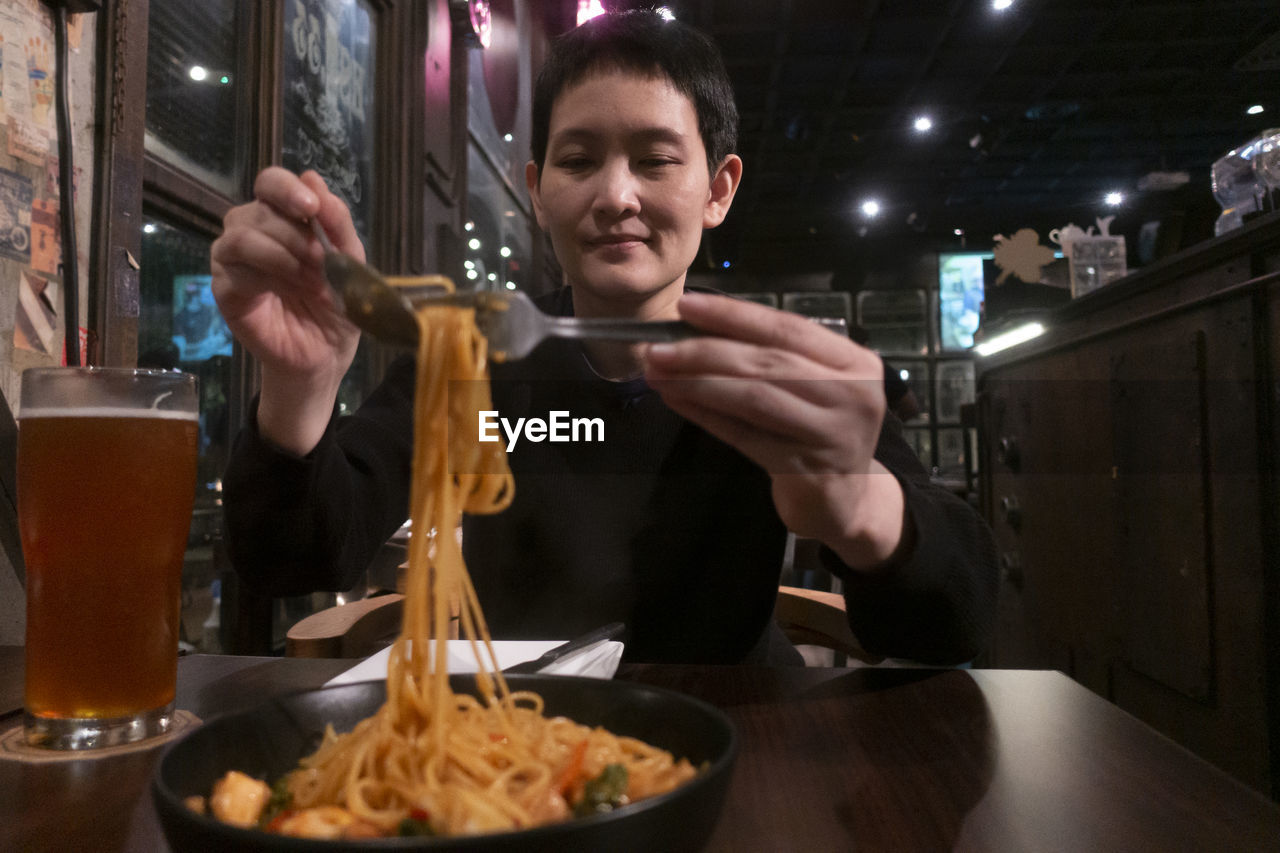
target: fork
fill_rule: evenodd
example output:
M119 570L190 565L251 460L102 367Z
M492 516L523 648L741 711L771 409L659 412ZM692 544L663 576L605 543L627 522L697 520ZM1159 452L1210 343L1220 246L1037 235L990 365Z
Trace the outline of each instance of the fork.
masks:
M681 321L639 321L622 318L589 318L555 317L543 313L522 291L494 292L490 291L454 292L450 278L430 275L411 287L394 287L376 270L335 249L317 220L313 218L310 225L325 251L325 275L346 315L358 327L387 343L408 347L417 346L418 328L413 308L424 303L475 308L477 325L488 340L490 357L496 361L523 359L546 337L556 337L634 342L651 341L674 341L703 334L694 327Z
M488 340L489 355L496 362L524 359L540 342L550 337L628 342L645 342L676 341L704 334L689 324L679 321L641 321L622 318L584 318L552 316L543 313L523 291L482 291L442 295L426 294L410 298L413 305L446 304L475 308L478 327Z
M310 223L325 252L325 274L347 316L354 324L386 343L412 348L418 343L418 328L414 308L427 303L475 309L477 325L488 341L490 358L496 361L513 361L526 357L539 343L550 337L628 342L671 342L708 334L682 321L642 321L623 318L578 318L546 315L521 291L482 291L454 292L451 280L444 276L426 276L410 287L393 287L379 271L335 250L319 223L313 218Z

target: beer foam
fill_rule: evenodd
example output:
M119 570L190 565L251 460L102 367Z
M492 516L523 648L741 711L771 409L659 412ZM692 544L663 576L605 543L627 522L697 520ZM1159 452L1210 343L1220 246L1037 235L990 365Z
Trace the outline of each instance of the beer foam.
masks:
M52 408L23 407L18 414L17 420L41 418L133 418L186 420L198 421L197 412L105 406L100 407L86 406L82 407Z

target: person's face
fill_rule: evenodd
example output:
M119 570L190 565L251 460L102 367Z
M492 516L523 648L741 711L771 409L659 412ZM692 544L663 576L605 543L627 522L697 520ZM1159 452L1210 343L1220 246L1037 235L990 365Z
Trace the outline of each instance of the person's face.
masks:
M741 173L741 161L733 155L712 175L708 173L706 153L691 100L674 89L666 79L613 71L593 74L561 94L552 106L546 159L540 177L535 163L527 165L526 177L538 223L547 232L569 283L597 304L640 303L670 287L678 293L698 249L703 229L719 225L727 212Z

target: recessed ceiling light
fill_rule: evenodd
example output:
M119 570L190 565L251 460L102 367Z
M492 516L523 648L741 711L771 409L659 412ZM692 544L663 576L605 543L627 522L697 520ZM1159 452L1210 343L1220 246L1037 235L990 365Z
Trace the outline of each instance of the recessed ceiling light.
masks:
M1124 197L1122 193L1117 191L1113 191L1106 194L1105 200L1106 204L1113 207L1119 206L1123 203Z
M1262 113L1266 110L1262 105L1256 104L1249 107L1246 112L1250 115L1257 115Z
M579 26L592 18L607 13L599 0L579 0L576 21Z
M197 65L190 67L188 74L193 81L200 82L208 78L208 71L204 67Z
M879 202L873 199L868 199L861 204L861 210L864 216L868 218L875 218L879 213L881 208Z
M916 118L913 125L915 130L921 133L927 132L932 128L933 123L930 117L922 115Z
M1009 8L1013 5L1013 0L993 0L992 7L997 11L1003 11Z

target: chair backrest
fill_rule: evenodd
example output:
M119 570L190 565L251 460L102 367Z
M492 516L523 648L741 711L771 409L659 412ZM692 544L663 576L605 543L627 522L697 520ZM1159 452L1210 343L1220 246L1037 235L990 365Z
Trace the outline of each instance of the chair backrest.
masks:
M289 628L286 634L286 656L312 658L356 658L368 656L393 640L399 630L403 609L403 595L392 593L358 600L327 608L303 618Z
M847 657L873 664L881 663L885 658L866 652L849 625L844 597L838 593L790 586L780 586L776 603L774 618L793 645L812 645L832 650Z
M387 594L332 607L304 618L289 629L286 638L286 655L294 657L365 657L389 643L398 632L403 609L403 595ZM782 586L778 594L775 619L793 643L819 646L868 663L880 663L884 658L867 653L859 644L848 623L843 596L836 593Z

